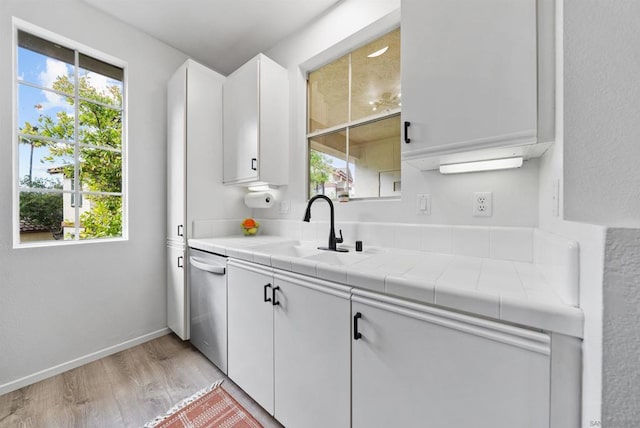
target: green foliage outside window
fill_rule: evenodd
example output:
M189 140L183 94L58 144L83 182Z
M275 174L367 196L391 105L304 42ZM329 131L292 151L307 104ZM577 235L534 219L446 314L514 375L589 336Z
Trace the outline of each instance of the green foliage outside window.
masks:
M108 192L121 193L122 187L122 111L80 99L78 109L79 127L78 132L79 180L85 192ZM81 239L122 236L122 196L88 195L84 197L91 202L91 210L82 214L80 219L82 228ZM74 115L61 110L55 117L40 114L35 125L25 121L20 133L69 141L74 139ZM53 218L58 218L58 228L62 215L50 205L55 198L61 198L61 194L55 195L22 192L21 197L21 216L26 218L25 212L30 215L32 220L42 225L56 227ZM122 94L118 86L109 86L106 92L100 92L92 86L89 77L79 77L79 98L94 100L107 105L122 105ZM23 138L19 142L31 145L32 151L34 147L47 147L51 155L43 160L53 163L61 158L74 158L75 145L70 144L66 145L44 140ZM53 89L65 93L74 93L74 86L67 76L58 76L53 85ZM31 165L30 174L21 183L33 187L55 188L52 183L42 181L35 186L31 174ZM46 209L28 209L26 205L33 204L33 199L41 199L40 205L52 207L51 215L46 214ZM61 167L64 178L74 179L74 164L68 164ZM66 98L72 108L75 101L71 98ZM114 151L100 149L94 146L116 149ZM64 222L73 223L68 218Z
M309 155L309 160L310 170L309 168L310 185L312 192L317 194L319 190L322 190L325 183L329 182L332 177L333 169L332 165L332 160L326 158L319 152L314 150L310 150ZM324 191L319 192L324 195Z

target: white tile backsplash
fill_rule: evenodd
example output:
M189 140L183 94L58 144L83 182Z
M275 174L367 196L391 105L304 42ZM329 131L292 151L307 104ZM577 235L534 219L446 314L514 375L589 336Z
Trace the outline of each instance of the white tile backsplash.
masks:
M421 251L449 254L453 254L453 226L429 225L419 226L421 241Z
M395 245L394 238L394 229L397 224L389 223L358 223L358 232L359 240L363 241L364 245L386 247L392 247Z
M301 235L299 239L305 241L314 241L319 242L317 234L317 230L318 222L315 222L313 221L307 222L300 221L301 225ZM327 233L327 239L328 237L328 231Z
M192 223L191 237L196 238L222 237L225 236L239 235L242 233L240 225L242 219L226 219L224 220L194 220Z
M340 237L340 230L342 230L343 237L345 245L354 245L355 241L358 240L357 233L357 223L351 222L336 222L335 229L336 237ZM328 239L329 229L328 223L325 230L327 240Z
M394 242L394 247L403 249L421 251L421 228L416 225L398 225L393 228Z
M530 263L533 259L533 229L529 228L495 227L490 227L490 258L526 262Z
M302 229L304 222L296 222L285 220L268 220L265 225L267 229L265 230L265 234L272 235L280 236L294 240L300 240ZM264 221L260 223L262 228Z
M455 226L453 233L453 253L457 255L486 258L490 256L490 229L487 227L461 226Z

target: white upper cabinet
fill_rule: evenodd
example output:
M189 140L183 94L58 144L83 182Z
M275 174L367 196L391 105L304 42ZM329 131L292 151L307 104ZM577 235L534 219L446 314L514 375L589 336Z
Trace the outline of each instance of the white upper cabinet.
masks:
M222 187L220 183L221 174L216 162L222 150L222 94L223 76L191 60L187 60L172 76L168 82L167 93L167 225L166 235L168 245L167 310L168 326L183 340L189 339L189 308L187 280L184 272L188 263L185 259L185 247L188 238L193 237L192 224L194 219L209 218L220 210L217 198L203 198L216 186Z
M217 199L202 197L219 185L221 175L219 158L222 151L222 93L225 77L191 60L187 60L170 78L167 88L167 216L167 240L185 245L188 238L193 237L191 224L194 219L209 218L219 211ZM228 197L236 196L225 193Z
M226 78L223 89L224 133L224 160L223 183L228 184L246 184L256 182L262 182L274 185L287 185L289 171L288 164L289 108L289 87L287 70L260 53Z
M182 243L186 242L186 236L184 227L186 223L186 199L185 195L186 183L186 149L187 81L187 62L177 70L168 83L167 94L168 119L167 130L168 135L167 142L167 239Z
M402 0L401 10L402 18L402 121L410 123L402 147L402 159L422 169L436 169L445 160L456 161L484 159L517 155L535 155L531 145L537 142L537 30L536 0Z

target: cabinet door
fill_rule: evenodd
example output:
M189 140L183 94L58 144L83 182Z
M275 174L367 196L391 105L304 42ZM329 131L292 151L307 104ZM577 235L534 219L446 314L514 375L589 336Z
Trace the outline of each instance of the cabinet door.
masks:
M273 307L271 301L266 301L265 296L271 298L273 283L273 278L271 274L263 270L249 267L241 267L229 262L227 271L228 293L228 375L236 383L267 411L272 414L274 410L273 371Z
M354 296L352 302L352 312L362 314L358 321L358 331L363 336L352 343L352 383L353 427L427 426L433 428L472 427L501 428L532 428L549 427L549 411L550 362L548 336L543 334L455 314L453 318L419 312Z
M185 340L189 339L189 333L188 292L186 284L185 263L185 249L181 246L167 245L167 321L168 327L178 335L181 339Z
M349 326L350 308L349 293L312 284L310 280L295 279L276 275L277 297L278 304L274 311L275 339L275 417L284 425L290 427L350 427L350 331Z
M412 122L408 132L411 142L401 146L404 154L418 152L426 156L534 142L537 134L537 77L536 0L402 0L401 9L402 19L402 120Z
M185 155L186 149L186 101L187 65L182 65L171 78L168 83L167 114L167 195L167 238L186 245L185 235L186 191Z
M224 142L223 156L224 160L223 181L227 183L243 182L257 180L258 176L258 142L259 122L258 101L259 61L257 56L228 76L223 88Z

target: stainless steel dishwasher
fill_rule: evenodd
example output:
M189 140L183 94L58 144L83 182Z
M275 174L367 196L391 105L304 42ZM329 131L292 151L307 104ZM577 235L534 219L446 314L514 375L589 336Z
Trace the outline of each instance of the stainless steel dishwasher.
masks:
M189 269L190 299L190 313L191 343L199 350L222 371L227 375L227 293L226 270L226 257L190 248Z

